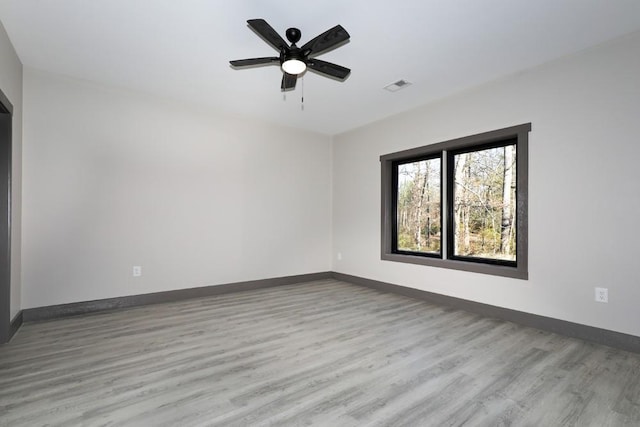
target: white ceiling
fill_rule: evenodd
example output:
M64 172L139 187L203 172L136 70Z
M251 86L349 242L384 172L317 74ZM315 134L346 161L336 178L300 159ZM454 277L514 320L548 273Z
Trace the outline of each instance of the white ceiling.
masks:
M211 106L216 109L331 135L398 113L472 87L569 54L640 29L640 0L402 0L396 1L364 0L328 0L313 2L278 0L90 0L0 0L0 18L25 66ZM245 25L249 18L264 18L283 36L288 27L298 27L302 32L301 44L339 23L352 35L348 44L318 57L353 69L348 79L343 83L308 72L294 92L280 93L281 70L276 66L234 70L229 65L228 60L277 55L275 51ZM399 79L409 80L413 85L394 93L383 91L383 87ZM304 85L304 110L300 97Z

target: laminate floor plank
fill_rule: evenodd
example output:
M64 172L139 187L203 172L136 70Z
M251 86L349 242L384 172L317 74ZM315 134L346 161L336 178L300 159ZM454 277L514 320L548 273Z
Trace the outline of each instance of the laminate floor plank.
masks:
M296 426L307 425L330 426L640 426L640 355L586 342L442 306L332 280L311 282L24 324L11 343L0 346L0 426Z

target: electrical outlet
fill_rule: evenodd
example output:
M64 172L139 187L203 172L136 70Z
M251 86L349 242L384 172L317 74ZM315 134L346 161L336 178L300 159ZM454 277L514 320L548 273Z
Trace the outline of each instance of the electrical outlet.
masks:
M138 277L142 276L142 267L140 266L133 266L133 271L132 273L133 277Z
M337 260L340 261L342 260L342 253L338 252L337 255Z
M602 288L596 287L595 290L595 301L597 302L608 303L608 289L606 288Z

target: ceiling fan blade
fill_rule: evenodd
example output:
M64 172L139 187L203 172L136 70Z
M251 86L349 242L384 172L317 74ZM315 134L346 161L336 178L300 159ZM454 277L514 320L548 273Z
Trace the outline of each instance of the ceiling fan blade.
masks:
M238 60L234 60L230 61L230 64L235 67L243 67L248 66L263 65L270 64L275 62L279 62L279 57L263 57L261 58L254 58Z
M247 22L252 29L262 38L269 44L277 50L280 51L284 50L288 51L289 47L287 43L264 19L251 19L247 21Z
M308 68L317 72L323 74L342 80L343 80L349 75L351 70L342 66L314 58L309 60L307 64Z
M295 88L297 80L297 75L294 75L283 72L283 77L281 85L281 90L291 90Z
M343 42L344 42L350 38L349 34L341 25L337 25L301 46L301 50L305 56L312 55L317 55L326 51Z

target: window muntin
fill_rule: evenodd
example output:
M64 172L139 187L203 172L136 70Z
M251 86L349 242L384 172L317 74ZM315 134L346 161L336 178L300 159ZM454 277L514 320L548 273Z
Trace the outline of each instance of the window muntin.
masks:
M400 253L411 253L419 255L441 257L441 230L442 226L441 215L441 157L434 157L394 163L395 196L394 211L394 251Z
M447 156L449 160L448 179L450 192L448 205L449 213L449 258L516 266L517 262L516 256L517 228L516 190L517 184L517 141L512 139L498 144L448 152Z
M381 157L381 260L432 266L523 279L528 279L528 137L531 130L531 123L520 125L383 155ZM509 201L512 219L509 225L503 228L513 234L509 241L510 249L497 251L487 245L487 238L496 239L497 223L490 233L485 231L485 252L466 252L462 250L454 251L454 231L455 225L453 196L455 156L462 154L507 146L515 144L514 167L511 183L515 182L515 189L509 193L516 203ZM436 158L441 158L441 200L440 253L425 250L421 244L421 251L401 240L398 246L399 224L402 220L397 207L399 183L398 166ZM502 234L502 220L498 228ZM499 184L493 183L493 188L499 188ZM503 190L506 181L502 178ZM416 178L410 174L409 178ZM509 219L508 212L505 219ZM482 239L482 235L475 237Z

